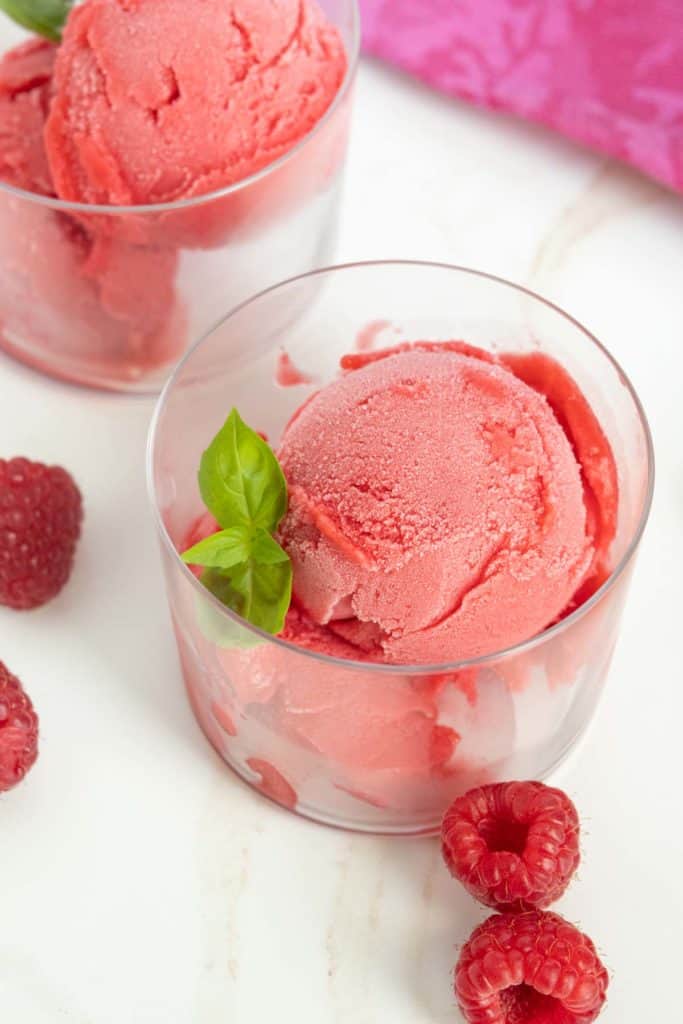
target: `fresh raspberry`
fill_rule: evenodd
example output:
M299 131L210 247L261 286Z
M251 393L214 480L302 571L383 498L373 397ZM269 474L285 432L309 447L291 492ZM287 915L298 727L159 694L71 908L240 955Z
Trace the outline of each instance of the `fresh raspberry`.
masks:
M47 467L20 457L6 461L0 459L0 603L21 610L31 609L43 604L55 596L68 580L72 567L75 548L80 534L82 518L82 502L80 493L71 476L61 467Z
M455 971L455 991L459 1006L468 1024L589 1024L597 1018L605 1001L609 978L590 939L558 915L540 910L520 914L494 915L476 929L463 949Z
M9 790L19 782L33 765L37 757L38 733L38 719L30 700L24 691L18 679L0 661L0 793Z
M579 863L579 821L576 809L570 799L562 792L537 782L512 782L488 785L473 790L456 800L446 812L442 826L442 852L449 870L477 900L498 910L521 911L548 907L563 894Z

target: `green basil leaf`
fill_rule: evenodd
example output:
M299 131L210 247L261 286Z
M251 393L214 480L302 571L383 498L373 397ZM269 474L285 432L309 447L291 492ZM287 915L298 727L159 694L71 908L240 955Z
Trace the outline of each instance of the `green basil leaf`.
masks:
M275 563L258 564L252 559L229 570L208 569L202 576L202 582L221 602L258 627L269 633L276 634L282 630L291 599L292 569L288 556L283 552L285 559ZM222 646L234 646L230 643L222 642Z
M287 510L287 490L284 475L275 455L269 445L242 421L234 408L225 423L202 456L199 473L199 485L203 501L222 527L228 527L240 524L261 528L273 533Z
M252 632L245 626L223 614L205 597L199 594L196 600L197 621L202 633L208 641L224 649L237 650L251 650L267 642ZM210 591L225 605L236 610L242 599L233 588L229 580L220 570L206 569L201 578L202 583Z
M263 529L259 529L255 533L252 539L251 546L251 556L256 563L263 566L272 565L276 565L289 561L289 556L270 534Z
M286 614L291 601L292 577L291 560L287 560L276 564L259 564L252 560L231 570L230 581L232 588L240 595L241 603L239 613L250 622L263 630L273 634L279 633L283 628Z
M181 556L186 563L205 566L201 582L225 605L262 630L275 634L282 630L292 594L292 564L288 555L272 536L287 509L287 488L284 475L275 455L268 445L242 421L234 408L225 423L202 456L199 472L199 487L205 504L223 529L197 543ZM207 605L202 614L204 634L223 646L251 646L247 632L234 623L218 624L216 610Z
M250 558L251 542L251 532L248 527L240 525L228 528L204 539L182 554L183 561L189 564L221 569L229 569L238 564L246 562Z
M0 0L0 8L13 20L24 27L54 42L59 42L61 38L61 32L72 4L72 0Z

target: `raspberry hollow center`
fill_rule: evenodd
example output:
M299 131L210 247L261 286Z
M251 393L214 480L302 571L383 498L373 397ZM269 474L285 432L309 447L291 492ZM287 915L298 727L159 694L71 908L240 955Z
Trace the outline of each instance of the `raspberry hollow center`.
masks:
M579 863L579 823L576 808L564 793L536 781L493 784L475 789L454 801L444 817L442 828L442 851L448 869L476 899L499 910L519 912L548 907L563 894Z
M478 825L479 833L491 852L509 852L521 856L526 848L529 828L527 824L510 819L484 819Z
M565 1008L557 999L540 993L531 986L524 984L505 989L500 995L501 1005L505 1014L504 1018L505 1024L575 1024L577 1018Z

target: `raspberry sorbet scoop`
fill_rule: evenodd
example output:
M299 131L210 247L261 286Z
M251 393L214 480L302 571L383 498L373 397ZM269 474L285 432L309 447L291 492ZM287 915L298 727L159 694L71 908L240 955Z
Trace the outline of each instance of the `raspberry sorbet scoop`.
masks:
M499 910L520 911L548 907L562 896L579 864L579 819L575 806L566 794L537 782L512 782L484 786L471 791L455 801L447 811L442 826L442 853L451 874L460 881L476 900Z
M311 130L329 106L344 78L347 62L342 40L313 0L171 0L89 0L70 14L56 61L55 94L46 128L47 152L57 192L62 198L92 203L129 204L157 203L200 195L230 185L254 173L282 155Z
M468 1024L590 1024L598 1017L605 1002L609 978L591 940L558 915L541 911L518 914L494 915L476 929L464 947L455 970L455 992L459 1006Z
M503 365L468 347L455 343L368 356L362 364L312 397L296 414L286 429L278 455L289 485L290 510L281 527L281 541L294 563L294 598L307 616L351 644L360 658L407 664L433 664L488 654L530 638L562 614L589 570L595 550L588 523L581 470L569 439L545 398Z
M53 68L57 47L44 39L31 39L6 53L0 61L0 178L16 186L45 195L52 195L53 188L44 143L43 132L49 106Z

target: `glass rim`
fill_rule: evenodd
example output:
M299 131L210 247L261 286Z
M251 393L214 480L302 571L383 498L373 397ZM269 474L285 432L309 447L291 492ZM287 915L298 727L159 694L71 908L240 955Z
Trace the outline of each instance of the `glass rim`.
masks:
M263 641L277 645L291 653L326 665L351 671L396 676L436 675L461 672L527 653L567 631L589 613L613 588L624 573L637 551L649 518L654 493L655 463L653 440L647 417L635 388L615 357L586 327L556 304L528 288L491 273L447 262L400 259L361 261L332 265L294 276L264 289L232 309L190 346L169 377L157 401L148 431L146 460L147 488L156 526L163 544L169 551L182 575L217 612ZM493 652L466 659L434 664L393 664L369 662L337 657L310 650L256 627L218 600L200 581L183 561L169 534L160 512L154 477L154 458L160 421L169 397L186 365L196 352L223 323L271 293L309 279L362 269L392 267L444 270L483 279L527 296L558 314L579 330L586 340L598 349L616 371L634 403L645 441L647 464L647 484L638 522L622 556L605 581L591 597L568 616L528 639Z
M278 170L305 148L312 139L320 133L350 92L359 63L361 43L361 29L359 0L347 0L351 7L351 44L347 53L347 66L344 78L331 103L322 116L308 132L276 160L266 165L258 171L229 185L211 192L187 198L156 203L125 205L95 204L66 200L29 191L0 180L0 192L60 212L107 216L160 214L190 209L221 199L245 189Z

